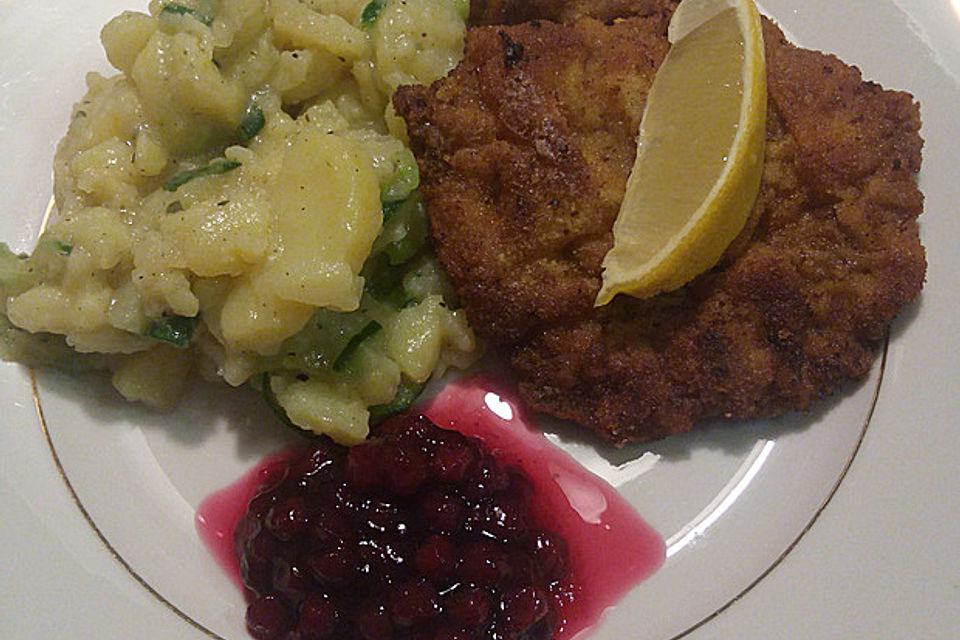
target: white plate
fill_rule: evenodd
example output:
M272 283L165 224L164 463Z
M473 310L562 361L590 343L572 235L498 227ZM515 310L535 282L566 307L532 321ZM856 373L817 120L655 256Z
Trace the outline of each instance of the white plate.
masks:
M960 496L958 420L956 312L948 294L958 290L955 205L960 199L957 116L960 110L960 2L890 0L856 3L768 0L763 5L801 45L832 51L887 87L910 90L922 103L926 144L921 186L928 198L921 231L930 256L928 283L920 301L908 308L894 326L882 378L879 362L869 379L812 414L730 428L724 425L617 454L562 436L563 443L590 466L610 478L667 540L671 553L663 569L613 610L594 638L844 638L955 637L960 621L960 539L956 529ZM38 375L38 393L49 430L49 443L37 419L29 372L13 364L0 368L3 425L0 429L0 594L0 638L203 638L211 635L242 640L242 600L206 554L193 531L193 509L207 493L227 483L286 437L281 431L256 428L269 418L253 397L237 391L200 387L176 414L160 417L119 402L102 379L75 380L46 372ZM71 103L82 94L84 70L107 70L97 43L98 28L117 11L146 4L122 0L88 2L0 0L0 185L0 236L17 249L29 249L49 198L52 149L65 127Z

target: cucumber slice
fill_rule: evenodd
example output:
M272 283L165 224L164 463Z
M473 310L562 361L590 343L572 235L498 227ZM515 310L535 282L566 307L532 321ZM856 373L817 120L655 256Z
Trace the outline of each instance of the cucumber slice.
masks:
M371 319L361 330L361 331L353 336L338 356L332 367L334 371L340 372L345 368L347 363L357 350L366 340L380 331L383 327L377 322Z
M321 436L310 431L303 429L292 422L289 418L285 410L278 400L272 387L272 375L268 372L262 375L261 380L261 390L265 403L280 421L284 425L294 430L305 438L311 440L319 439Z
M416 382L406 378L404 378L397 390L397 394L388 404L376 405L369 408L371 424L376 424L407 409L413 404L424 388L425 384Z

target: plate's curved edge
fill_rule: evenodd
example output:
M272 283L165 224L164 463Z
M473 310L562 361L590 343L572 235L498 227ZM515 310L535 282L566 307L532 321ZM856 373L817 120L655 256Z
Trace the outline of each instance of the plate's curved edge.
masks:
M48 429L39 396L39 391L34 370L31 366L29 370L30 381L35 409L43 435L55 464L58 474L65 485L73 502L95 534L103 544L111 556L149 593L170 611L212 640L227 640L191 617L167 599L155 589L126 561L96 524L77 494L67 476L55 447Z
M776 569L800 542L805 535L810 531L839 489L860 449L869 427L878 402L886 367L890 333L888 327L885 334L882 352L879 365L880 369L877 381L863 425L854 448L839 475L835 483L822 503L805 526L796 537L771 564L740 592L712 613L668 640L680 640L714 620L741 599Z
M760 583L785 559L811 529L839 489L860 449L876 408L881 390L887 361L890 334L888 328L884 338L879 366L880 370L872 398L855 446L829 493L804 527L774 561L741 591L713 612L673 637L668 640L680 640L709 623L726 611ZM97 526L75 491L62 465L46 424L34 370L30 368L30 380L36 413L46 442L59 474L79 511L113 558L145 589L170 611L213 640L228 640L191 617L167 599L155 589L123 558Z

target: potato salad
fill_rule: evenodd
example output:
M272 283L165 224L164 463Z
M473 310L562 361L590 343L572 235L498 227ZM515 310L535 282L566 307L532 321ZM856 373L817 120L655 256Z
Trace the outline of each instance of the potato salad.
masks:
M120 72L108 78L92 72L54 159L56 213L31 255L15 254L0 244L0 293L3 355L7 359L74 370L109 369L115 388L125 397L163 410L175 405L191 372L257 388L285 421L350 445L365 438L369 423L408 406L430 376L450 365L467 366L475 357L476 341L427 243L428 223L418 192L418 171L401 121L393 112L389 98L399 84L428 83L444 75L461 59L467 0L152 0L147 13L126 12L109 21L100 34L108 61Z

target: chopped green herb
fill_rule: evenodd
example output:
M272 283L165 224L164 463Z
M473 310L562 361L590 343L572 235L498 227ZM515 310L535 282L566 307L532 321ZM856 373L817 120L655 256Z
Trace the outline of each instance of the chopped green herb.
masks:
M387 3L387 0L373 0L365 6L361 15L360 22L363 27L369 27L373 25L381 12L385 7Z
M174 192L182 185L198 177L222 174L241 166L241 163L229 160L225 158L216 158L205 166L183 171L177 173L169 180L163 184L163 189L167 191Z
M190 15L200 22L208 26L212 25L212 18L203 14L195 9L179 4L174 3L170 4L164 5L160 11L160 15L164 13L183 16L184 15Z
M425 385L404 378L398 387L396 395L390 402L385 404L372 406L369 408L370 422L374 424L403 411L410 407L422 391Z
M146 336L169 344L178 348L184 348L188 345L193 332L199 321L198 317L166 316L154 321L145 333Z
M166 213L176 213L182 211L183 207L180 201L176 200L169 204L165 209Z
M58 253L62 255L70 255L73 249L73 245L57 240L54 243Z
M378 322L371 320L358 333L353 336L341 352L335 361L332 367L334 371L342 371L349 360L364 341L375 334L379 332L382 328Z
M256 136L265 125L265 117L261 108L255 104L251 104L245 112L241 120L238 130L240 138L245 142L250 140Z

